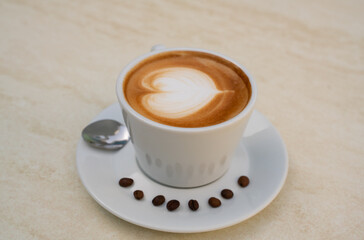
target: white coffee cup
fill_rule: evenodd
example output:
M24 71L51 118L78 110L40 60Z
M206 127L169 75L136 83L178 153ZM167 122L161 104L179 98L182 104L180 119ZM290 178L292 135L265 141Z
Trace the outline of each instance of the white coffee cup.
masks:
M182 187L184 188L201 186L213 182L222 176L228 169L230 165L231 159L242 137L243 133L253 109L254 104L256 100L257 91L255 82L252 77L243 66L226 56L207 50L191 48L164 48L159 45L152 48L152 51L135 59L123 69L118 78L116 88L116 93L121 107L124 120L129 131L136 155L136 161L143 172L152 179L162 184L175 187ZM211 126L195 128L184 128L165 125L155 122L145 117L134 110L128 103L124 95L123 82L126 76L131 69L140 62L149 57L156 54L170 51L196 51L203 52L215 55L230 61L243 70L248 77L250 82L252 91L250 99L244 110L234 117L222 123Z

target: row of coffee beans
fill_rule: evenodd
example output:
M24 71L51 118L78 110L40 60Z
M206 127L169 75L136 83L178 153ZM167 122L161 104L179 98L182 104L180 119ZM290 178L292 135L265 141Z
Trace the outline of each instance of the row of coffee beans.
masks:
M172 211L176 210L180 205L180 201L174 199L169 201L168 201L166 205L167 210ZM121 178L119 181L119 185L122 187L126 188L134 184L134 180L130 178ZM155 206L159 206L165 203L165 197L162 195L157 195L157 196L153 198L152 203ZM221 206L221 202L218 198L212 197L208 199L208 203L212 208L216 208ZM241 176L242 177L239 177L237 183L238 181L239 186L243 187L244 188L248 186L250 181L248 177L246 176ZM234 194L230 189L223 189L221 192L221 196L225 199L229 199L233 198ZM197 200L191 199L188 203L190 210L195 211L199 209L199 204ZM139 200L143 199L144 195L143 191L141 190L137 190L133 192L133 193L135 200Z

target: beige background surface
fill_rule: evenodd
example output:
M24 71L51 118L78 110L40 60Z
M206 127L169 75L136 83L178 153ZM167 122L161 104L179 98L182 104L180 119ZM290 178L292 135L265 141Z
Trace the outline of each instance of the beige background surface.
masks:
M181 239L364 239L364 28L363 1L215 1L65 1L3 1L0 7L0 239L168 239L172 238ZM118 72L133 58L148 51L156 42L172 47L181 46L206 48L228 55L245 65L257 80L259 94L256 107L268 117L282 134L288 148L290 163L288 178L282 191L272 204L253 218L223 230L197 234L175 234L159 232L138 227L113 216L101 207L87 194L78 177L75 164L75 152L82 128L100 111L116 101L114 87Z

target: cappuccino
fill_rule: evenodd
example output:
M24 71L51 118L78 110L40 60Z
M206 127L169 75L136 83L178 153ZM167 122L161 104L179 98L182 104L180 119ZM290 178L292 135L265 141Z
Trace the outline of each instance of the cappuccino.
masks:
M131 107L138 113L147 118L159 123L172 126L189 128L204 127L218 124L228 120L239 114L245 107L248 103L251 96L251 87L248 76L238 67L226 59L207 53L195 51L171 51L173 52L160 53L152 56L137 64L126 76L124 82L124 96Z

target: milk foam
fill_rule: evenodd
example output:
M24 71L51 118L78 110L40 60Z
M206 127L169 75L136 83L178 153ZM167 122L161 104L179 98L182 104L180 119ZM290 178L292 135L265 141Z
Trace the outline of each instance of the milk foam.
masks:
M200 110L201 109L214 99L215 96L223 91L218 90L213 80L205 73L196 69L184 67L170 67L156 70L150 73L143 78L141 82L142 86L152 92L143 96L142 101L143 106L152 113L162 117L174 119L186 117Z

